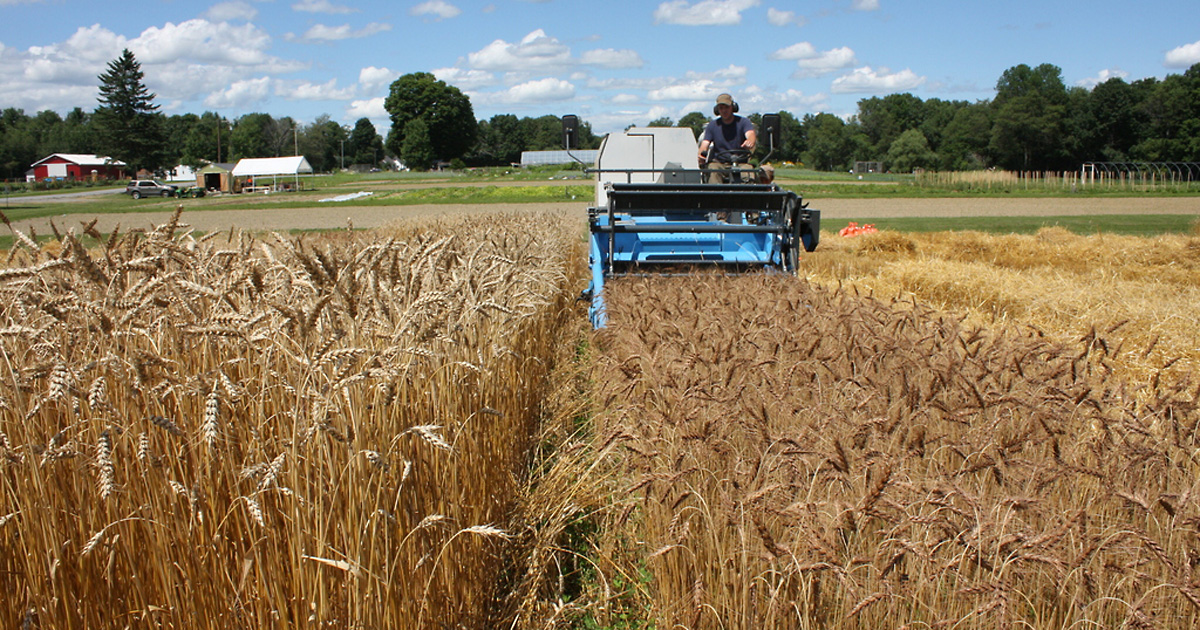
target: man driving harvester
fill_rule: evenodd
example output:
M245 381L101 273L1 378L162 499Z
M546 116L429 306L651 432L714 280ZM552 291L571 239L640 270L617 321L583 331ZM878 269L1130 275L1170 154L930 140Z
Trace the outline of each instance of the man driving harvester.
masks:
M709 182L726 183L730 174L716 171L730 169L735 160L744 163L756 147L757 133L753 124L749 119L736 115L739 107L730 94L724 93L718 96L713 111L718 117L707 124L702 139L699 144L699 161L702 168L713 169L708 175Z

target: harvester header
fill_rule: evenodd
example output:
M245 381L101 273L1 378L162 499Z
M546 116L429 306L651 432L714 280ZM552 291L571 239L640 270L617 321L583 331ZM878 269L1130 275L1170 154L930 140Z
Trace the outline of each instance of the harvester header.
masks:
M585 295L591 298L590 317L594 327L605 327L607 318L603 284L609 277L675 272L701 266L719 266L734 273L760 268L795 273L801 250L813 251L818 244L820 211L808 208L799 195L775 184L769 170L750 166L748 151L716 156L713 161L730 165L726 168L699 168L696 137L690 128L634 128L603 138L594 166L586 171L595 174L595 204L588 208L592 281ZM779 115L764 115L762 124L771 153L779 142ZM563 130L567 150L574 149L578 117L563 116Z

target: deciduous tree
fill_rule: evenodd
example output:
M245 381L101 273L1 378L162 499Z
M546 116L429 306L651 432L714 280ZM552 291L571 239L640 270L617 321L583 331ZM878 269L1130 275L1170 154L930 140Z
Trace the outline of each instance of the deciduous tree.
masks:
M435 155L429 132L429 128L423 119L418 118L408 122L405 129L404 138L400 154L401 159L407 168L414 170L427 170L434 164Z
M392 83L384 105L390 115L392 126L387 142L388 149L403 158L403 150L406 139L408 124L416 120L424 120L429 146L435 158L447 160L462 157L476 143L477 125L469 98L457 88L437 79L430 73L419 72L404 75Z
M375 166L383 155L383 141L372 122L368 118L364 117L357 120L346 143L345 150L346 164L362 164Z

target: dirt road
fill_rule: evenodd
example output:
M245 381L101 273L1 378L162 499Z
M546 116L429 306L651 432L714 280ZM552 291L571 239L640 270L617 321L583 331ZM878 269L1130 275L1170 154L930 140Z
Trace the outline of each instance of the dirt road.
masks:
M1200 197L1174 198L1030 198L844 199L812 200L812 207L821 209L825 220L854 220L905 217L1041 216L1117 214L1188 214L1200 216ZM419 218L424 219L468 213L558 211L584 221L585 202L564 202L521 204L378 206L329 205L315 208L187 211L185 202L184 223L200 231L226 230L232 227L251 230L329 229L378 227L392 222ZM86 213L63 214L52 218L60 232L98 218L97 230L108 233L118 225L123 229L148 227L167 221L171 212L155 212L90 215ZM31 226L40 234L50 233L50 217L13 223L26 234Z

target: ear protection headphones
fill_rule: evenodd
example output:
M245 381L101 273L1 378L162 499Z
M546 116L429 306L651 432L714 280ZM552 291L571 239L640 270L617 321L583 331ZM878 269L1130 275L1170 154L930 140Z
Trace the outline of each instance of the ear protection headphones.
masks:
M733 101L732 105L732 109L733 113L738 113L739 109L739 105L738 105L737 101ZM719 115L719 105L714 105L713 110L713 115Z

